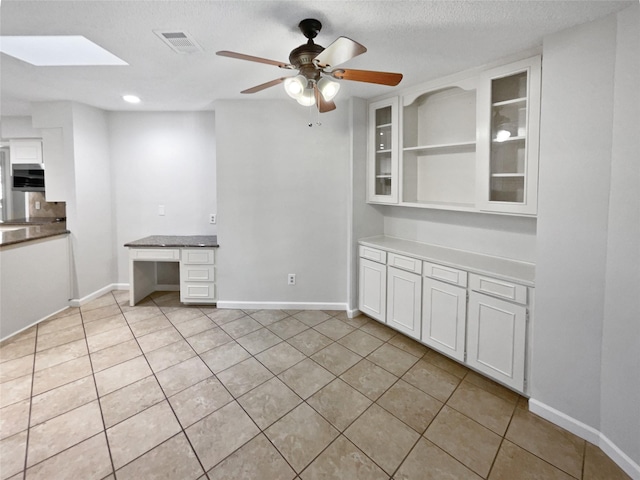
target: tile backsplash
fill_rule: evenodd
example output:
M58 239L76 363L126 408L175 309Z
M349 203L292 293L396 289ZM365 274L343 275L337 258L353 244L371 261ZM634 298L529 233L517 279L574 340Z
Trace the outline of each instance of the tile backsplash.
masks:
M66 202L47 202L45 199L45 195L41 192L28 192L27 196L28 202L29 218L66 218ZM36 210L36 202L40 202L40 208Z

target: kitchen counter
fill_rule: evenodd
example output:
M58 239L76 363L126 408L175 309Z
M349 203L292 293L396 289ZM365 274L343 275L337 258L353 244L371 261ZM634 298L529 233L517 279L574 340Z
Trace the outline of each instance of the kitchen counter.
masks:
M445 266L462 269L472 273L480 274L515 282L526 286L535 287L535 264L511 259L482 254L412 241L382 235L374 237L362 238L358 244L380 249L401 255L406 255Z
M138 248L161 248L165 247L186 248L196 248L200 247L215 248L219 247L217 240L217 236L213 235L181 236L172 236L154 235L124 244L125 247Z
M38 224L31 223L27 224L22 223L14 224L11 222L0 223L0 248L8 246L61 235L70 234L69 230L67 230L65 222Z

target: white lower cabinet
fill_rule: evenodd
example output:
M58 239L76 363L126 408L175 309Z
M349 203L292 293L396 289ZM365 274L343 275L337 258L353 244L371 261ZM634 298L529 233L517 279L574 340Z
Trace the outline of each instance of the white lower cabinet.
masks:
M387 268L387 324L413 338L420 339L421 320L421 276L417 274L409 272L389 266Z
M359 273L359 307L360 311L381 322L385 322L386 306L386 284L387 269L386 265L374 262L364 258L360 258Z
M466 303L466 289L429 278L424 277L423 282L422 323L422 332L421 339L423 343L460 361L464 361L465 349Z
M216 299L215 266L215 253L214 249L196 248L198 249L182 249L180 265L180 278L181 284L180 288L181 302L186 304L193 303L214 303Z
M525 352L527 311L525 306L512 303L475 292L471 292L469 300L469 313L467 327L467 362L469 366L519 391L524 391Z
M418 243L387 237L373 237L382 243L379 249L370 243L359 246L359 308L361 312L503 384L525 394L527 323L532 300L533 264L497 258L493 260L484 255L456 251L462 260L459 264L443 260L443 266L437 263L442 247L423 247ZM451 250L446 250L441 256L452 258ZM523 278L522 283L511 282L511 278ZM492 269L495 265L495 276L491 276Z

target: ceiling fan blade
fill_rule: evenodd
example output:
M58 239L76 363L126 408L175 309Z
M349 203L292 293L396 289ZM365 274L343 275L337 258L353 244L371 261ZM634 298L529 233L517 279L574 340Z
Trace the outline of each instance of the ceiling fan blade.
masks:
M371 71L365 70L343 69L338 69L331 72L331 75L338 79L340 79L378 84L390 86L395 86L399 84L404 75L397 73Z
M340 37L336 40L315 57L314 62L323 68L329 66L337 66L367 51L366 47L346 37Z
M314 87L315 95L319 112L322 113L328 112L336 109L336 106L334 102L330 100L330 101L325 100L318 88L316 84Z
M283 77L264 83L248 89L241 91L242 94L249 94L258 92L271 87L279 84L283 82L287 77Z
M228 51L219 51L215 54L222 56L244 60L267 64L273 65L277 66L281 68L293 68L291 64L286 63L254 56Z

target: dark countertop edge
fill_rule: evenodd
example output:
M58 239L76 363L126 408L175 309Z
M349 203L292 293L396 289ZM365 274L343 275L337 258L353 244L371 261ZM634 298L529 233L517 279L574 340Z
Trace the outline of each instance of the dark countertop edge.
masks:
M3 240L0 244L0 249L9 246L14 246L20 244L62 235L70 234L71 232L67 229L59 231L54 231L37 234L38 235L28 238L15 239Z
M125 247L134 248L218 248L217 236L213 235L174 236L164 236L156 235L147 237L124 244Z

